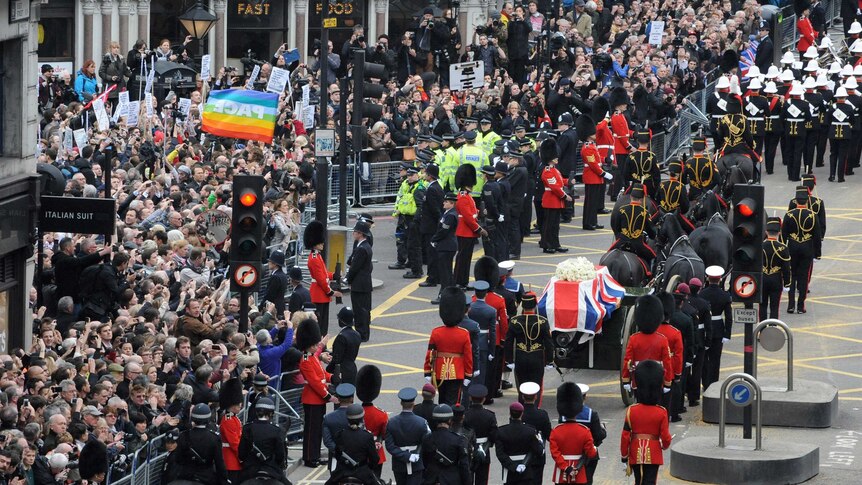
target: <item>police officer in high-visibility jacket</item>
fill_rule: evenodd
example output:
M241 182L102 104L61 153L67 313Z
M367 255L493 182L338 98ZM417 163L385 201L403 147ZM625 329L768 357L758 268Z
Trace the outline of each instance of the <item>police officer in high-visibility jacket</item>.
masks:
M395 214L398 218L398 227L403 228L406 234L407 258L408 273L404 274L404 278L411 279L418 279L423 275L422 249L421 238L417 218L422 216L419 210L424 200L424 187L419 179L419 170L412 166L406 169L407 177L402 184L401 194L395 206Z
M457 169L457 161L455 157L457 150L454 146L456 137L456 133L447 133L442 136L441 154L438 154L433 161L439 166L439 182L445 191L454 191L454 176Z
M501 139L500 135L493 131L492 126L492 119L488 116L484 116L480 121L481 141L483 150L487 153L491 153L497 141Z

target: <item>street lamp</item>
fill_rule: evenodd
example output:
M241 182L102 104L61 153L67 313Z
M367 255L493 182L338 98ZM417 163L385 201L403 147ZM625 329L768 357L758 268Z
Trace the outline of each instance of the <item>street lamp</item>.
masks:
M197 39L201 39L205 37L213 26L219 19L205 7L201 1L196 1L195 5L177 18L183 26L189 33L193 37Z

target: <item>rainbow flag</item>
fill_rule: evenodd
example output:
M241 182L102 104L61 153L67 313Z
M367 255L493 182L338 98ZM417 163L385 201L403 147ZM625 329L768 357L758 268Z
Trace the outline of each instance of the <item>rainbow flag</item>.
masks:
M202 119L203 131L214 135L245 140L254 140L268 143L272 142L276 122L279 94L248 90L231 89L225 90L211 91L205 105Z

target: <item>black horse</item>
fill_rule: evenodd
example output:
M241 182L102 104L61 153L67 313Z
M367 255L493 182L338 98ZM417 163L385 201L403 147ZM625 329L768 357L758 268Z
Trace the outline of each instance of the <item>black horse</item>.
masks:
M668 283L672 280L674 276L678 276L680 282L687 282L692 278L696 277L702 280L705 278L705 266L703 261L698 255L692 246L689 239L685 234L676 239L667 251L660 277L657 277L660 288L664 288L668 291L672 291L672 288L667 288Z
M754 162L747 156L742 154L734 153L725 155L718 160L717 165L719 171L723 174L722 195L728 199L732 198L733 188L736 184L749 184L754 178Z
M728 205L724 197L713 189L703 193L690 208L688 215L689 220L693 222L696 226L704 225L714 214L718 214L725 218L728 216Z
M614 249L607 252L601 259L599 264L607 267L610 274L619 284L628 287L642 287L647 283L648 269L645 262L638 256L631 252L618 249Z
M714 265L722 267L726 272L730 267L733 238L729 226L723 217L718 212L708 220L706 224L695 229L690 235L690 241L692 246L700 257L706 267Z

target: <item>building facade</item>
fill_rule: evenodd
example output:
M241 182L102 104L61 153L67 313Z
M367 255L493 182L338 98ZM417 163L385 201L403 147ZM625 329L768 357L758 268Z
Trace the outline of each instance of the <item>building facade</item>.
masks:
M319 39L324 5L328 6L328 18L335 18L336 26L328 29L330 38L337 50L350 36L354 25L363 24L370 46L383 32L391 36L390 46L394 47L403 32L415 25L415 19L430 2L424 0L205 0L204 4L220 19L207 36L201 49L197 44L190 46L195 53L205 52L212 55L215 69L227 64L242 68L240 59L248 56L249 50L260 59L269 59L281 44L298 49L303 60L312 53L315 39ZM39 62L61 67L73 73L89 58L99 63L112 41L118 41L124 55L139 38L145 40L150 47L157 46L163 38L179 44L186 34L177 18L195 4L195 0L43 0L38 28ZM459 2L440 0L435 5L443 9L456 4L462 35L462 45L469 45L474 27L485 23L490 10L498 10L500 2L496 0L467 0Z
M0 353L7 354L14 347L29 348L32 331L32 314L28 305L34 265L33 247L39 199L35 162L37 119L37 71L37 21L41 4L40 0L12 0L0 3Z

